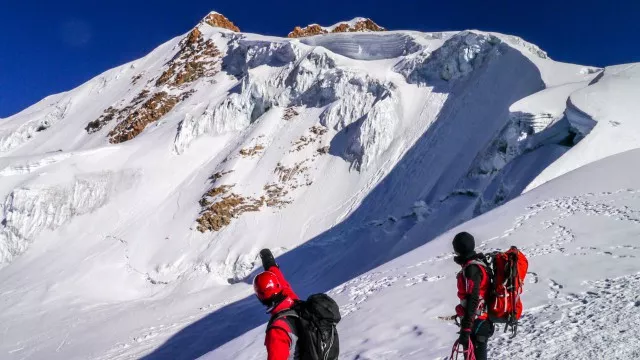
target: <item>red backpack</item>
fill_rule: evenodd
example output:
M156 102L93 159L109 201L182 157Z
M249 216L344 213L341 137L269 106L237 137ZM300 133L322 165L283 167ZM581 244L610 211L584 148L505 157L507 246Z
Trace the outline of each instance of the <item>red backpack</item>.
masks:
M528 261L525 255L513 245L510 249L505 252L494 252L486 255L487 268L489 277L491 281L490 289L487 293L485 301L487 305L489 319L496 323L505 323L505 332L511 327L512 337L516 336L518 321L522 316L523 307L520 296L522 294L524 281L528 268Z

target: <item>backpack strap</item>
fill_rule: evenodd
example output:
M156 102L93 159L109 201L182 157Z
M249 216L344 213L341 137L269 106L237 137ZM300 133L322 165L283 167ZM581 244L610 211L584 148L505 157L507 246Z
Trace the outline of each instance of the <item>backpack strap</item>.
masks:
M483 261L477 259L473 259L465 263L461 270L462 274L462 276L466 278L464 271L465 271L468 266L472 265L476 265L480 268L482 273L485 278L490 278L489 268L488 264ZM486 279L489 280L491 279Z
M277 320L287 318L287 317L294 318L299 318L299 316L295 310L291 309L287 309L287 310L282 311L273 315L269 321L266 329L267 333L270 329L275 328L282 329L280 330L287 331L281 327L272 325L277 321Z
M474 264L486 269L487 265L485 262L477 259L473 259L465 263L465 264L463 268L465 268L470 265Z
M491 277L489 271L490 269L487 263L475 257L474 259L467 261L462 268L461 274L464 280L466 287L467 280L465 272L468 266L475 265L479 267L483 277L483 280L488 282L489 286L491 282ZM488 313L488 306L486 296L489 294L485 293L479 297L479 304L478 309L475 309L475 316L479 316L484 313ZM463 307L467 307L466 300L461 300L461 304Z

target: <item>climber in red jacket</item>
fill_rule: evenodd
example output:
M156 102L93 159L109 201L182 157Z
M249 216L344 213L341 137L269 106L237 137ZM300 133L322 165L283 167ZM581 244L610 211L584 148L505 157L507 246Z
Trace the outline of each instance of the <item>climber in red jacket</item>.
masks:
M257 275L254 279L253 283L255 294L262 304L266 306L271 317L266 333L265 344L268 355L268 360L278 360L297 359L298 348L297 347L297 331L295 318L287 316L281 317L273 321L278 314L290 309L299 298L284 277L269 249L263 249L260 253L261 260L265 271Z
M474 347L475 360L487 360L487 342L494 332L494 325L488 316L485 300L489 287L489 278L484 261L484 255L476 253L474 236L466 232L461 232L454 237L452 244L456 255L453 260L462 267L457 276L457 294L461 304L456 306L456 314L461 319L460 323L459 342L466 350L470 341Z

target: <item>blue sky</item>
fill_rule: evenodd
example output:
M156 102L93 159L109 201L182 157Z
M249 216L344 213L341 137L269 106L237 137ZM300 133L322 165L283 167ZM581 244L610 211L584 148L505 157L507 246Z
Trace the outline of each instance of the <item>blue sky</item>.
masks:
M526 1L522 0L438 0L384 0L355 1L343 0L300 1L227 1L103 0L58 0L0 0L0 117L6 117L23 109L50 94L69 90L108 69L143 56L162 43L189 30L212 9L223 13L244 31L284 36L296 25L312 23L329 24L359 16L369 17L381 25L393 30L405 29L431 31L477 29L518 35L546 50L552 58L561 61L600 66L640 61L638 38L640 31L640 0L585 1L563 0Z

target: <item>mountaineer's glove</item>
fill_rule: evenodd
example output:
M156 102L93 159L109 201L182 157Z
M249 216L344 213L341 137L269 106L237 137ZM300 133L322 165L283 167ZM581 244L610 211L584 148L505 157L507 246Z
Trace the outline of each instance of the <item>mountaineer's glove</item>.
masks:
M267 271L273 266L278 266L276 263L273 255L269 249L264 249L260 251L260 257L262 261L263 268L266 272Z

